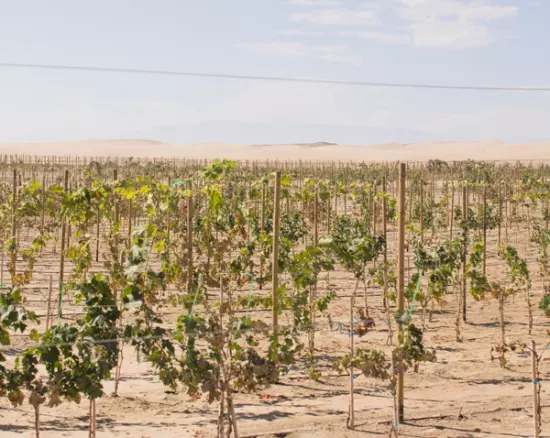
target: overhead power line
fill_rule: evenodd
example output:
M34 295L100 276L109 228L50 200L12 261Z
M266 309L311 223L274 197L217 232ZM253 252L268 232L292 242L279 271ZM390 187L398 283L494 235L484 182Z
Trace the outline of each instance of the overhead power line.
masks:
M119 68L76 65L39 64L23 63L5 63L1 62L0 68L16 68L57 70L91 72L132 74L155 75L189 77L245 80L278 82L353 86L422 89L456 90L469 91L495 91L518 92L550 92L550 87L530 87L508 86L504 87L490 86L449 85L435 84L356 81L300 78L280 76L263 76L196 72L161 70Z

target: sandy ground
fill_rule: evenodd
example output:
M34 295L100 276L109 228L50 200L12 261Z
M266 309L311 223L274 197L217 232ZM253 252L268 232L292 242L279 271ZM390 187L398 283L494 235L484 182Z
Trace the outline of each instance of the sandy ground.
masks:
M406 375L406 423L400 426L401 437L532 437L532 423L530 357L527 352L509 354L510 364L506 370L490 360L490 347L499 340L497 302L491 299L478 303L468 298L468 322L463 329L464 343L456 342L454 329L455 307L454 295L448 294L444 308L435 312L425 335L425 345L437 350L437 363L422 364L418 373L411 372ZM334 438L338 437L387 436L392 416L392 400L386 386L379 381L357 377L355 394L356 431L348 430L345 425L349 397L347 376L340 376L331 370L331 362L348 351L349 335L330 330L326 320L319 319L322 329L317 335L317 350L322 378L320 382L309 381L304 361L298 362L280 384L254 394L236 394L236 407L240 437ZM126 347L119 398L107 396L97 401L99 437L177 437L213 437L218 406L208 405L204 398L193 400L181 393L168 393L148 365L137 360L135 351ZM86 437L88 403L66 403L56 408L41 408L42 437ZM541 346L545 345L548 321L535 309L535 330L532 337L527 334L525 300L521 294L508 303L505 309L508 339L526 342L532 338ZM14 410L4 398L0 403L0 433L2 437L33 437L33 409L27 403ZM51 253L37 263L29 307L44 315L48 280L58 263L58 256ZM369 292L369 303L377 327L362 338L356 338L356 347L389 349L385 346L386 334L380 289ZM330 275L330 284L341 297L331 305L330 313L335 320L345 320L348 313L348 296L353 289L354 279L341 268ZM550 436L550 424L543 424L550 414L550 396L546 382L550 377L550 353L541 363L543 436ZM528 260L534 278L537 270L535 248L526 248L527 230L510 230L512 242ZM496 235L489 232L488 274L492 279L503 278L503 265L496 255ZM26 338L18 336L8 354L12 359L19 348L29 345ZM165 320L168 326L174 326L178 310L166 308ZM534 280L533 303L538 303L542 293L540 281ZM64 309L67 317L79 308L66 303ZM113 381L106 383L106 393L112 393ZM363 299L360 293L355 309L362 307ZM254 315L268 320L269 312ZM318 290L324 291L327 282L322 281Z
M509 144L498 141L425 143L411 144L391 144L372 146L348 145L327 145L320 143L309 145L274 145L252 146L219 143L215 144L177 145L148 140L96 140L59 143L12 143L0 144L0 154L59 155L102 156L130 156L206 158L226 158L238 160L271 160L356 161L390 161L399 160L420 161L432 159L455 160L475 159L480 160L524 160L531 161L550 160L550 142L519 144Z

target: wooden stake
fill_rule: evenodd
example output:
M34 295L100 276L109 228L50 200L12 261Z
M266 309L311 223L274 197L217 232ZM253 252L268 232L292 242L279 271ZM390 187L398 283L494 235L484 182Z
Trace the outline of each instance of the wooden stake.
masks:
M420 210L420 241L422 246L424 243L424 219L423 215L424 211L424 186L422 177L422 173L420 173L419 202Z
M455 179L452 179L451 184L452 184L451 189L451 207L449 223L450 221L450 239L454 238L453 237L454 214L455 191L454 180Z
M193 268L193 215L194 213L193 208L194 208L192 192L192 182L188 180L187 185L188 189L191 193L187 201L187 253L188 258L187 262L188 278L188 293L192 293L194 288L193 287L194 283L193 274L194 269Z
M505 223L505 241L507 245L508 243L508 229L510 224L509 221L510 221L509 214L508 190L507 184L505 182L504 191L505 212L505 218L506 216Z
M266 183L264 182L262 183L261 200L261 230L262 232L265 228L265 221L266 201Z
M50 275L49 279L49 283L48 300L47 305L46 326L46 331L48 330L50 326L51 314L51 300L53 285L53 277L51 273Z
M531 354L532 376L533 405L534 436L536 438L540 438L540 412L539 387L540 383L538 373L538 359L536 351L536 345L534 340L531 340Z
M67 223L64 217L62 221L61 239L60 246L60 263L59 286L59 296L58 301L59 305L59 309L61 309L61 305L62 295L64 276L65 253ZM69 174L68 170L65 170L64 183L64 189L66 194L68 192L68 188ZM60 310L59 314L61 317L61 310Z
M100 227L101 217L100 212L100 208L98 205L97 211L97 215L96 236L96 250L95 259L97 263L99 260L100 238Z
M35 432L36 438L40 438L40 404L36 404L34 407L35 419Z
M132 248L132 199L129 199L128 204L128 210L129 208L128 215L128 248Z
M405 202L406 192L406 175L407 171L405 163L400 163L399 172L399 198L398 205L399 209L398 228L398 279L398 306L397 310L399 315L404 314L405 296L405 280L404 276L405 272L405 224L406 206ZM397 385L398 411L398 419L399 423L404 422L404 385L403 356L399 357L399 369ZM400 324L400 336L402 336L402 328Z
M263 183L262 181L261 202L261 215L260 232L263 232L265 229L265 224L266 202L266 185L265 180ZM264 272L264 261L263 258L260 262L259 271L259 275L262 279L263 278ZM259 287L261 291L263 287L263 285L264 284L260 283Z
M499 220L498 227L497 246L497 250L500 248L501 244L501 238L502 232L501 234L502 214L503 210L502 205L502 194L501 185L499 185L498 195L499 209Z
M384 265L383 270L384 274L383 295L383 306L385 310L387 307L387 249L388 245L387 238L387 210L386 187L386 176L383 177L382 185L383 199L382 205L383 227L383 237L385 242L383 252L383 261Z
M467 287L466 269L467 257L467 248L465 247L463 252L462 275L462 303L463 321L466 322L467 318L467 305L466 301ZM462 192L462 207L463 221L468 221L468 194L466 186L464 186Z
M120 219L120 215L118 199L117 198L115 194L115 220L117 223ZM116 181L117 181L118 177L118 173L117 169L114 169L113 172L113 180Z
M348 422L348 426L350 429L354 429L354 370L353 366L350 366L350 377L349 384L350 390L349 413ZM349 306L350 329L349 333L350 343L350 355L353 359L354 353L354 333L353 310L354 301L353 296L350 297Z
M318 247L319 221L319 209L318 194L316 190L314 200L314 242L313 242L316 249Z
M17 171L15 168L13 171L12 206L12 233L11 233L13 241L16 242L17 238L16 214L17 194ZM12 282L12 286L14 286L14 282L16 273L16 269L17 257L16 251L14 251L11 256L11 272L13 272Z
M484 243L483 251L483 255L482 274L486 276L486 266L487 244L487 225L486 221L487 203L487 188L484 184L483 193L483 245Z
M45 215L45 176L44 174L42 180L41 201L41 208L42 206L41 216L40 231L42 235L44 231Z
M273 227L273 243L272 266L272 299L273 303L272 316L273 334L276 339L278 331L278 316L277 309L278 305L279 269L278 263L279 255L280 223L280 195L281 175L281 171L276 171L275 175L274 198Z

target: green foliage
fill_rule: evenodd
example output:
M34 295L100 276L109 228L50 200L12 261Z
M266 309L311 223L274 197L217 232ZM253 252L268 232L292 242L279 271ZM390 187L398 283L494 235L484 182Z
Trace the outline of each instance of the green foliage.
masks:
M543 298L541 300L539 304L539 309L543 311L546 317L550 317L550 294L545 294Z
M512 293L518 290L531 287L531 281L528 266L526 260L520 257L517 251L513 246L507 245L499 249L499 256L503 258L506 262L509 272L511 283L511 293Z
M346 269L354 274L356 278L364 278L365 272L366 264L377 259L384 247L386 243L383 236L372 236L368 235L364 223L361 221L352 219L348 216L340 216L336 220L331 233L331 240L322 243L329 246L338 260Z
M383 352L373 349L364 349L358 348L354 355L347 354L337 359L333 364L333 369L337 371L341 374L345 372L349 374L351 368L361 371L365 377L370 377L383 380L389 379L391 374L390 363Z
M421 245L416 239L414 249L414 262L416 267L419 271L424 272L428 279L428 294L426 297L423 292L419 292L418 299L425 305L432 298L441 303L446 293L447 287L456 283L458 272L462 262L463 246L463 241L459 238L454 239L445 241L441 244L431 246ZM411 279L411 281L407 290L409 295L416 286L417 276Z
M236 162L226 159L218 160L220 159L215 159L212 163L204 168L201 172L202 177L207 180L221 180L222 176L226 175L232 171L236 166Z
M415 371L417 370L420 362L436 362L436 356L435 351L426 351L423 344L423 332L413 324L409 322L403 324L402 319L396 319L400 325L402 330L399 336L399 346L394 351L394 357L402 358L404 363L408 367L414 367Z
M470 281L470 292L473 298L477 301L485 299L486 294L496 290L495 286L490 284L486 276L482 274L482 266L483 262L484 246L483 242L477 242L473 245L467 266L467 272L466 270L467 277Z
M54 406L60 403L62 398L79 403L82 396L92 400L104 396L103 381L111 377L111 370L116 366L118 353L118 322L121 314L115 305L115 301L109 283L98 273L90 281L77 284L76 299L84 304L85 315L73 325L65 324L52 327L39 337L41 342L35 347L27 350L26 354L36 357L37 362L44 366L48 376L47 389L50 398L49 405ZM47 391L43 385L43 395Z
M21 291L18 287L14 287L5 292L0 292L0 346L7 346L12 345L9 330L24 333L30 323L38 321L35 313L26 310L23 306L23 299L21 295ZM15 406L21 404L24 399L24 395L21 389L32 382L36 373L35 362L32 357L23 356L23 369L21 370L18 365L13 369L7 368L5 364L6 358L0 350L0 397L7 396L11 403Z

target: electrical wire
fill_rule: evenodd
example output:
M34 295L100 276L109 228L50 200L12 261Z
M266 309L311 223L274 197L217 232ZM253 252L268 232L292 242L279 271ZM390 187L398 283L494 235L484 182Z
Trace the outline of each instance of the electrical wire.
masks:
M137 74L188 77L224 79L279 82L313 84L371 87L445 90L470 91L528 92L550 92L550 87L493 86L452 85L423 83L405 83L383 82L325 79L303 78L280 76L246 75L236 74L214 73L167 70L123 68L76 65L46 64L24 63L14 63L0 62L0 68L39 69L107 73Z

